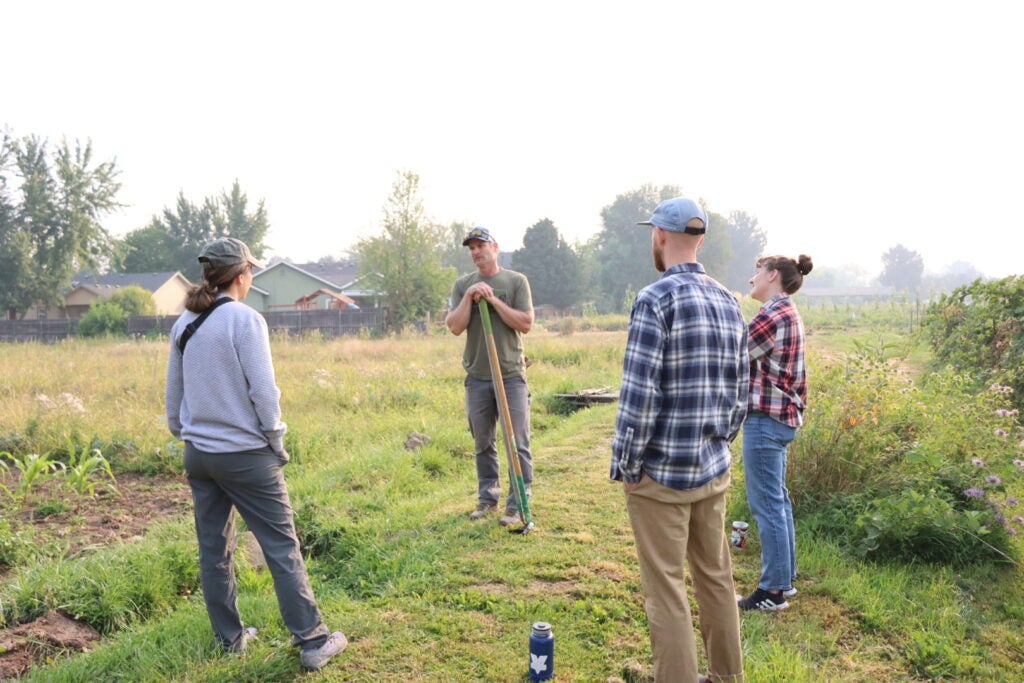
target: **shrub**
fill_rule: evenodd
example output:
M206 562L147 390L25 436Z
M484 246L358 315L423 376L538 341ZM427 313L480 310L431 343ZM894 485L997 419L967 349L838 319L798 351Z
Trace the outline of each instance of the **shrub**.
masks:
M975 376L980 386L995 383L1013 387L1016 407L1024 410L1024 276L1015 276L992 282L976 281L958 288L929 306L925 324L937 365L950 365Z
M1024 518L1015 513L1024 477L1024 457L1017 411L1010 406L1011 390L1000 384L975 393L973 377L947 369L932 373L918 385L912 381L900 362L864 350L830 361L812 377L811 404L806 424L792 446L790 480L795 503L818 513L812 523L822 531L843 540L851 550L865 557L907 560L942 561L956 564L985 559L1015 559L1010 538L1024 530Z
M77 325L76 332L79 336L88 337L98 337L110 335L126 335L126 322L128 315L117 303L109 301L101 301L90 305L89 309L82 317Z
M108 301L118 306L129 316L150 316L156 314L156 305L150 292L136 285L131 285L120 288L112 293Z

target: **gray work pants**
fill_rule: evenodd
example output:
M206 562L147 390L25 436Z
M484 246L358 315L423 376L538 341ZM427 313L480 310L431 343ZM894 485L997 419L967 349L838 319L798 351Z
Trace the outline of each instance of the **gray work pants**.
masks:
M478 499L480 504L497 505L502 489L499 474L499 462L496 441L499 409L492 381L467 376L465 381L466 393L466 407L470 430L474 440L478 486ZM507 398L516 448L528 496L533 478L532 456L530 449L530 395L525 376L517 375L503 378L503 382ZM518 507L510 484L506 507L515 511Z
M233 559L236 543L233 509L237 509L259 543L272 576L280 610L285 626L293 635L293 644L304 648L321 646L329 634L323 622L310 586L293 521L293 514L282 470L283 462L270 448L234 453L204 453L186 441L184 463L194 502L195 525L198 541L201 585L210 621L219 644L226 650L237 649L243 626L237 607L237 587Z

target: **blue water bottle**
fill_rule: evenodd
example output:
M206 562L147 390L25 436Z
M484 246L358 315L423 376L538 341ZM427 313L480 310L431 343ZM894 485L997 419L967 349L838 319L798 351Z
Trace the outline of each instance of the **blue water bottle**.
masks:
M529 676L531 682L546 681L553 677L554 669L554 637L549 622L534 622L529 644L530 659Z

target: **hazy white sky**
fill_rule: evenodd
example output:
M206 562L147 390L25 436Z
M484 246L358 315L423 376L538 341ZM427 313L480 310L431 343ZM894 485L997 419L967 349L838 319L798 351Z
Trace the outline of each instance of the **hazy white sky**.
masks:
M143 226L182 192L195 203L228 188L236 178L252 202L264 198L272 225L267 241L273 252L301 262L339 253L377 230L397 170L418 172L426 211L439 222L464 221L491 227L506 250L516 249L527 227L547 216L569 241L588 239L600 229L600 211L620 194L646 183L678 185L720 214L740 209L758 217L771 253L809 253L820 268L852 263L877 274L882 253L899 242L921 254L930 273L963 259L992 277L1021 273L1024 112L1020 83L1024 52L1014 2L839 2L533 1L372 0L368 2L145 2L6 0L2 6L0 124L16 135L91 140L99 159L117 158L127 208L106 222L115 235Z

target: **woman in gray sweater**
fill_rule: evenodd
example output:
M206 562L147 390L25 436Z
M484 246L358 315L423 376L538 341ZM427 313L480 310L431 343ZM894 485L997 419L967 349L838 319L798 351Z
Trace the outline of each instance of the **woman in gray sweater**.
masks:
M185 442L184 464L193 496L202 590L213 630L222 649L241 652L258 631L243 626L237 607L237 589L233 560L235 545L234 509L238 511L260 544L273 579L283 621L299 647L302 666L318 670L348 645L343 632L330 633L324 624L311 589L294 526L293 513L281 468L290 460L283 441L286 425L281 421L280 392L276 384L266 321L257 311L242 303L252 284L252 267L262 267L244 243L234 238L221 238L204 245L198 258L203 267L201 283L192 287L186 298L186 310L172 327L166 391L166 413L171 434Z

